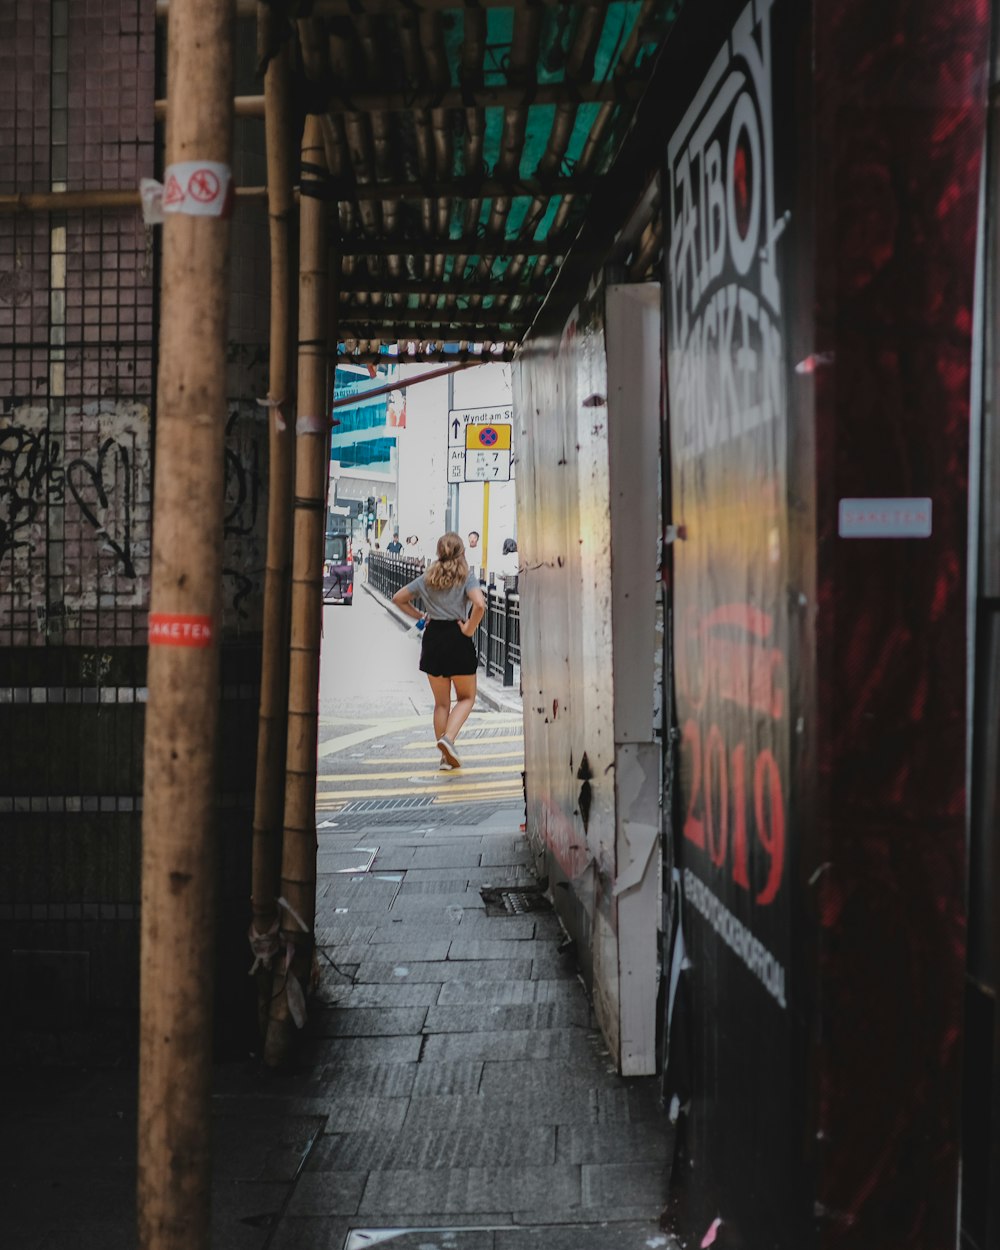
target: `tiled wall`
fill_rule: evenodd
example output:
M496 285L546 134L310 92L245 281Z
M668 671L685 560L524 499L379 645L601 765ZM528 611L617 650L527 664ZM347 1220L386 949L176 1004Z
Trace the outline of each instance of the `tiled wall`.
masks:
M0 863L0 979L10 972L26 994L55 968L62 1002L128 1007L135 1001L146 642L152 524L152 470L156 396L157 236L134 207L0 215ZM161 55L152 0L0 0L0 193L137 189L140 177L162 176L163 153L153 111ZM263 201L239 204L233 219L226 459L224 481L222 758L218 825L224 866L221 913L232 909L242 942L252 797L266 516L267 411L255 402L267 389L268 279L267 217ZM239 120L233 170L238 184L264 185L263 121ZM257 92L253 22L239 23L236 73L241 92ZM44 976L20 975L13 950L52 961Z

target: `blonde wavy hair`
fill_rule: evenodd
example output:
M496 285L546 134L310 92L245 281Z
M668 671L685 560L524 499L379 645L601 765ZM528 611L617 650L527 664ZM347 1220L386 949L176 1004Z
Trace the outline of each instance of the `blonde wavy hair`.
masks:
M425 574L425 582L428 587L435 590L443 590L459 585L464 585L469 573L469 566L465 558L464 544L458 533L448 531L437 540L437 559L431 563Z

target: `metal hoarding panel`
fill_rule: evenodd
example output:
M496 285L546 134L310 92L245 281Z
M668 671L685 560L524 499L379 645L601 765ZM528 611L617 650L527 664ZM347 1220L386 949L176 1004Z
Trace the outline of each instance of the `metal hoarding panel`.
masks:
M819 944L821 1075L816 1084L817 1212L823 1245L866 1246L894 1241L915 1247L954 1245L957 1240L960 1081L966 914L966 689L968 449L974 289L990 31L988 5L922 0L885 15L859 0L826 0L814 5L815 263L816 353L812 360L816 434L816 829L807 873ZM837 534L841 499L931 500L926 537L844 539Z
M584 401L607 393L602 290L574 313L559 340L535 340L514 366L515 441L518 448L518 528L521 563L522 653L528 831L552 881L554 901L577 946L583 973L593 988L595 1011L611 1053L619 1055L618 941L615 897L615 799L608 435L605 414Z
M667 327L673 519L687 534L674 550L678 721L681 737L677 854L685 896L683 915L693 1064L677 1087L691 1099L685 1137L694 1180L677 1218L697 1235L720 1213L737 1245L937 1248L957 1240L958 1096L964 944L964 843L967 447L973 287L987 46L986 6L913 4L902 19L855 0L798 5L782 0L688 10L674 37L681 102L666 126ZM926 507L926 519L891 534L840 524L850 501Z
M793 46L802 7L778 2L714 5L683 16L677 35L684 60L681 102L667 124L664 200L667 234L665 300L672 508L682 536L674 548L675 674L680 760L675 851L684 898L682 922L689 970L691 1070L672 1082L692 1106L681 1138L694 1169L686 1187L676 1171L678 1218L685 1232L701 1235L719 1213L740 1245L790 1246L794 1203L802 1201L802 1161L793 1136L794 1103L802 1091L801 1012L792 977L792 933L798 832L791 807L792 727L799 710L792 702L789 653L799 607L790 591L789 456L789 350L795 302L789 281L789 258L800 224L794 208L794 64L775 55Z

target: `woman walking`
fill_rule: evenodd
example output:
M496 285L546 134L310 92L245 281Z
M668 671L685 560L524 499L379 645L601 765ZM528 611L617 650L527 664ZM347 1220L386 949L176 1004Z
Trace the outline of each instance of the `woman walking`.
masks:
M455 739L473 708L476 696L477 657L473 637L485 611L485 601L476 576L469 569L462 540L457 533L449 532L438 538L436 558L421 575L395 593L392 601L410 617L426 620L421 647L420 670L427 674L434 699L433 725L437 745L441 753L441 768L460 767L461 761L455 747ZM419 596L426 610L420 612L411 602ZM456 700L452 706L452 689Z

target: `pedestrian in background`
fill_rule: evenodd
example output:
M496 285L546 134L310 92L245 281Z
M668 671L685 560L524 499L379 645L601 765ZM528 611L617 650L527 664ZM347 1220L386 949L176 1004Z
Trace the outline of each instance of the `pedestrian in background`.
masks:
M512 579L518 576L519 569L519 559L516 539L508 538L503 541L500 573L506 578Z
M476 575L470 570L461 538L457 533L447 532L437 540L437 557L421 575L395 593L392 600L407 615L415 619L427 618L421 645L420 670L427 675L434 699L433 724L436 744L442 756L440 768L459 767L461 762L454 741L473 708L476 698L478 661L473 638L485 611L485 601ZM418 597L426 607L422 613L412 604Z

